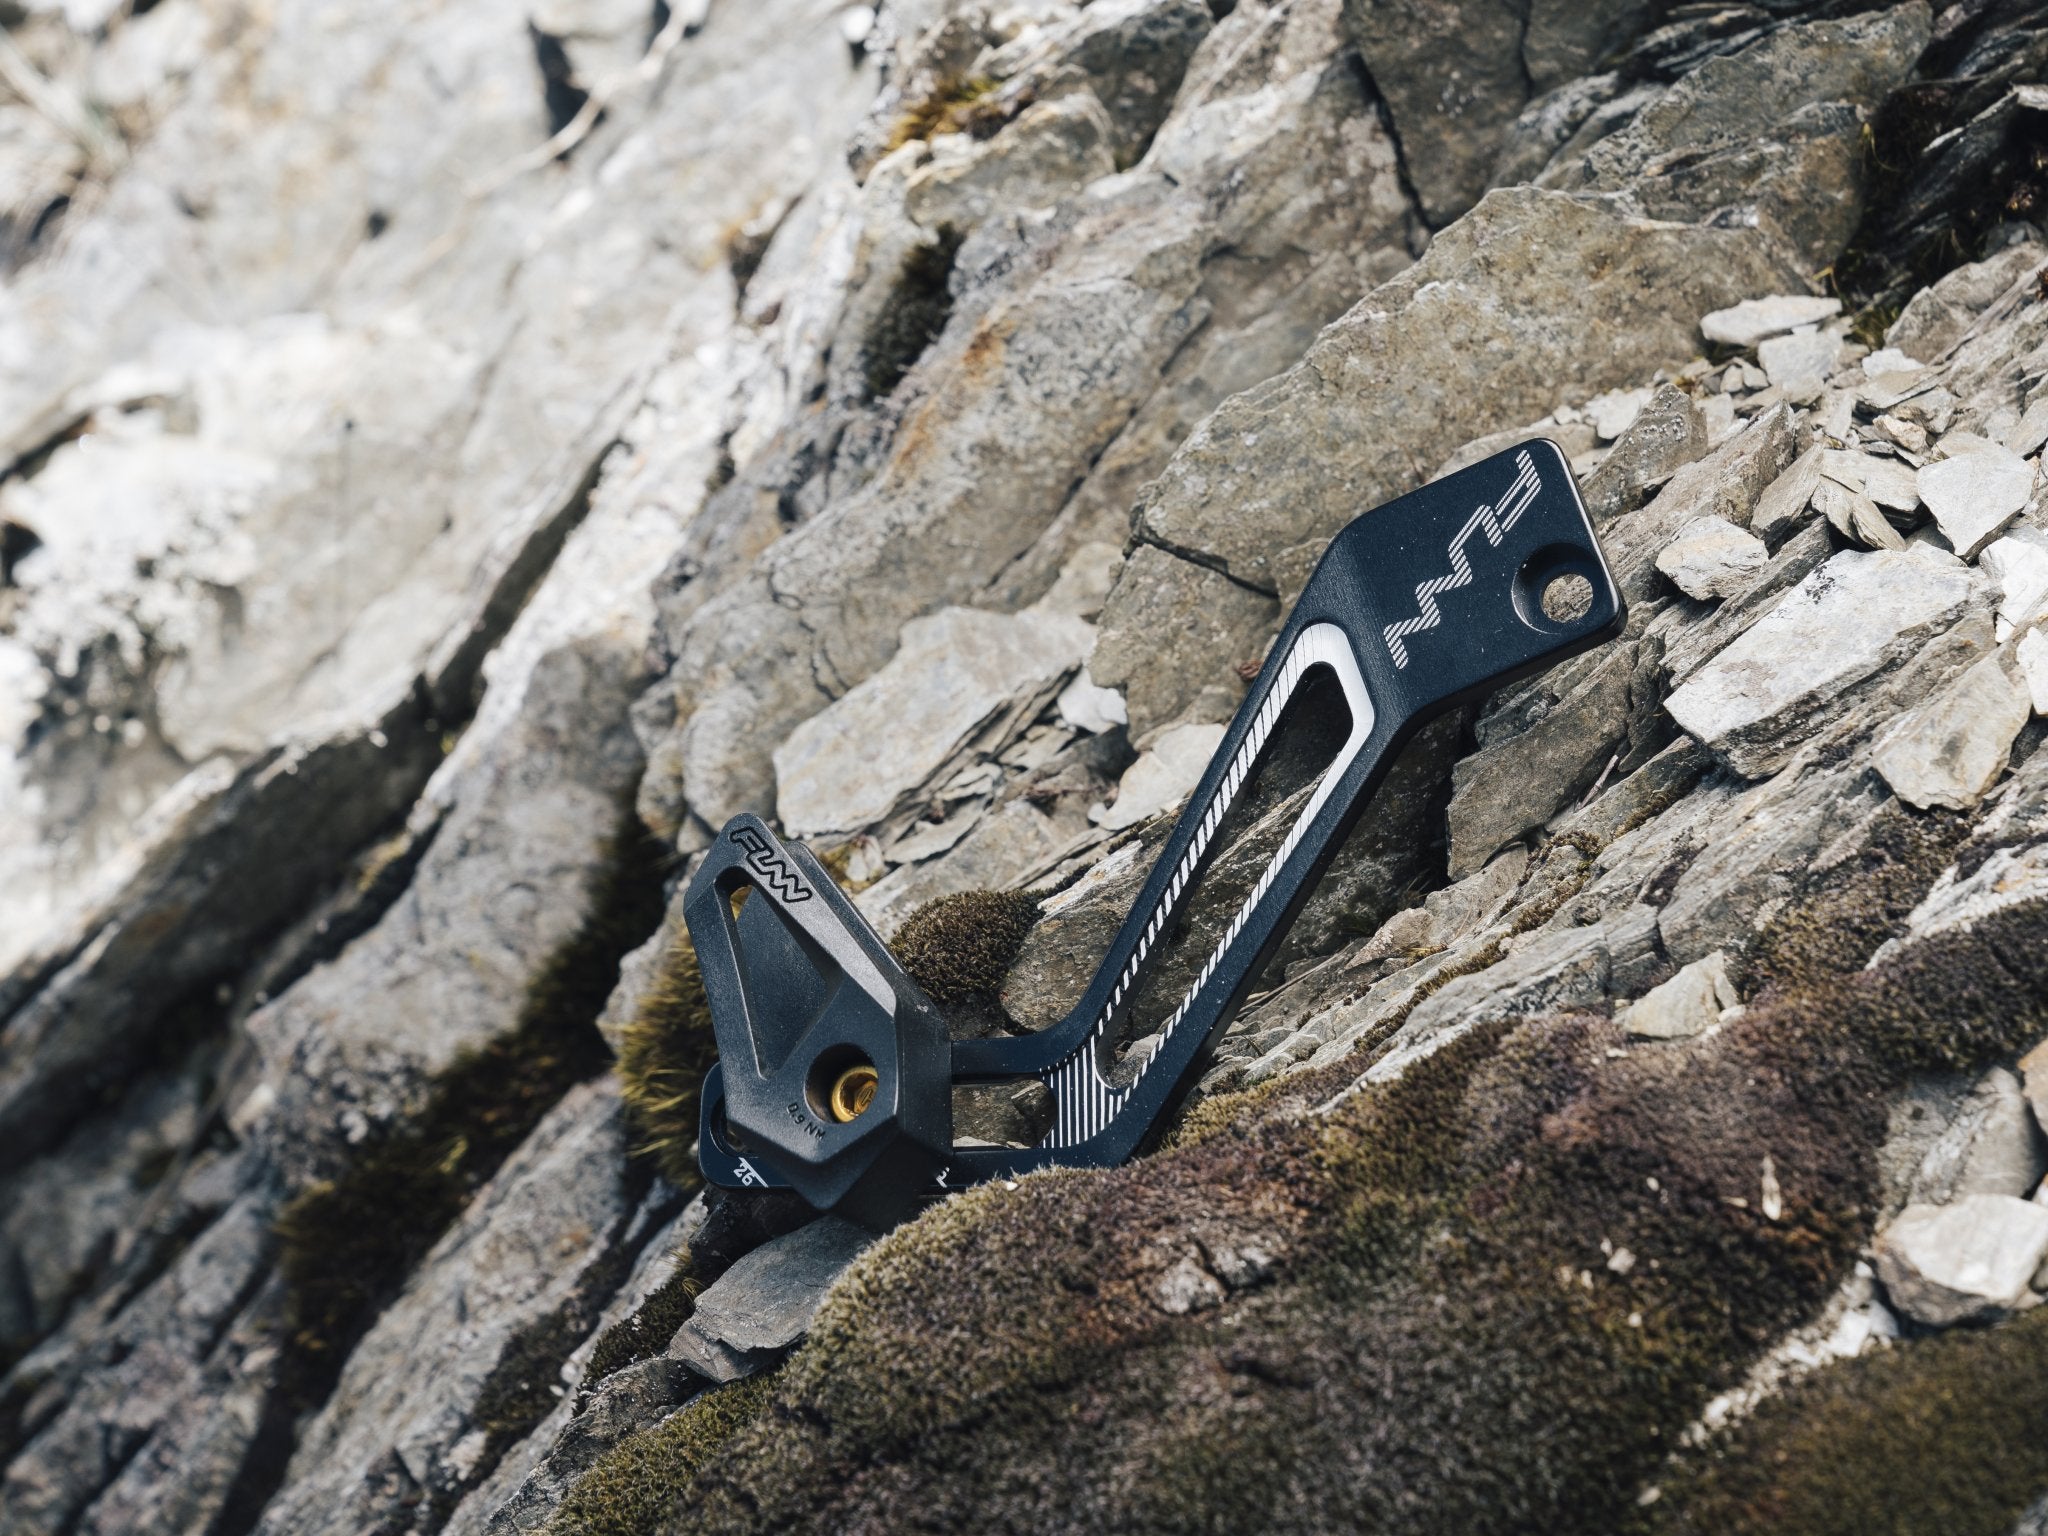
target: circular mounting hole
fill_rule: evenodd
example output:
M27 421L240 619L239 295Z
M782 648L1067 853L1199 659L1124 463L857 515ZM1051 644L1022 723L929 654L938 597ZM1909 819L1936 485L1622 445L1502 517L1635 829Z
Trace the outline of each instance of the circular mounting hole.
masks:
M1565 572L1553 576L1543 588L1539 605L1545 617L1556 624L1570 624L1584 617L1591 607L1593 599L1593 586L1586 577L1575 572Z
M1567 631L1589 619L1600 602L1603 574L1596 554L1573 544L1555 543L1537 550L1522 563L1512 581L1512 604L1522 623L1543 634Z
M836 1060L822 1061L812 1070L813 1096L824 1116L834 1122L844 1124L857 1120L871 1108L879 1086L879 1074L873 1063L855 1053L835 1054Z

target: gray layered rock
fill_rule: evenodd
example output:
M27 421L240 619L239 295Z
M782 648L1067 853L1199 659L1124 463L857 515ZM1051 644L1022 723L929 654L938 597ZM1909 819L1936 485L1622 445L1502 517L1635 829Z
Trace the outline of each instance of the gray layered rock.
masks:
M1972 597L1972 574L1957 561L1929 550L1894 553L1842 553L1805 579L1732 645L1673 693L1665 706L1683 729L1724 756L1739 771L1756 778L1782 767L1797 740L1822 719L1841 710L1848 690L1912 653L1927 635L1954 622Z
M671 635L679 776L693 812L713 826L741 807L765 808L771 748L782 735L888 661L904 622L993 583L1055 525L1076 487L1163 387L1177 394L1174 358L1208 321L1248 302L1256 310L1294 289L1311 308L1356 297L1358 264L1341 271L1293 257L1301 247L1369 254L1404 237L1406 211L1389 147L1359 116L1358 81L1335 57L1334 16L1311 9L1270 25L1248 11L1241 25L1218 27L1188 67L1201 95L1159 128L1144 163L1095 198L1071 202L1049 225L999 236L988 231L961 251L951 315L895 401L894 447L859 488L764 553L751 573L680 618ZM1232 120L1256 124L1251 142L1221 137ZM1206 266L1208 254L1227 245L1238 254L1228 268ZM1221 197L1224 181L1260 189L1254 197Z
M1909 1194L1913 1203L1943 1205L1974 1195L2032 1196L2048 1169L2042 1138L2019 1078L2002 1069L1995 1069L1977 1084L1918 1166Z
M1965 810L1975 805L2004 773L2013 743L2030 714L2030 701L2025 689L1995 654L1968 668L1939 694L1900 720L1876 745L1873 764L1903 800L1923 809L1938 806Z
M446 1496L477 1478L484 1456L501 1450L477 1416L478 1393L521 1330L563 1306L588 1270L624 1237L634 1207L619 1166L625 1132L616 1089L607 1083L572 1089L424 1261L408 1287L355 1350L324 1410L301 1433L284 1492L267 1509L258 1531L352 1531L393 1516L423 1496Z
M0 331L0 803L0 1057L0 1529L537 1532L602 1458L708 1390L805 1348L718 1479L858 1430L814 1361L886 1328L927 1231L832 1302L852 1331L803 1344L819 1300L865 1236L753 1191L691 1204L638 1163L614 1089L489 1085L536 1000L579 1052L644 1014L680 933L603 932L629 802L661 840L670 885L730 809L775 809L786 832L846 843L859 905L887 933L929 896L983 887L1052 891L987 1027L1043 1026L1072 1006L1323 543L1359 510L1535 434L1564 449L1632 610L1623 638L1425 732L1337 856L1192 1094L1206 1141L1186 1153L949 1205L934 1225L958 1253L1029 1251L1027 1286L1087 1259L1034 1316L1057 1338L1085 1313L1102 1371L1024 1388L1030 1415L1124 1414L1125 1308L1157 1360L1223 1361L1247 1425L1299 1381L1348 1444L1406 1432L1345 1398L1326 1354L1273 1363L1254 1338L1301 1294L1288 1259L1321 1220L1237 1156L1345 1117L1456 1040L1575 1064L1537 1132L1553 1150L1581 1134L1581 1104L1625 1080L1635 1126L1687 1154L1686 1093L1758 1041L1735 985L1778 980L1786 921L1881 874L1871 965L1942 966L1987 939L2016 978L2030 957L2003 937L2048 898L2048 763L2027 710L2047 697L2034 459L2048 439L2038 241L1958 200L2024 213L2035 35L1999 7L1948 13L1909 96L1878 112L1931 34L1919 5L1811 21L1786 11L1185 0L630 5L551 0L518 17L459 3L420 27L375 4L326 20L75 0L9 17L1 79ZM1743 1292L1699 1426L1650 1408L1659 1447L1719 1433L1798 1373L1959 1320L1992 1326L2033 1304L2045 1070L2039 1052L1900 1088L1874 1188L1876 1277L1848 1272L1813 1316ZM447 1129L449 1087L491 1126L537 1123L444 1232L392 1210L407 1275L373 1274L353 1345L310 1336L284 1197ZM1023 1397L999 1383L865 1482L856 1519L949 1527ZM1814 1295L1812 1162L1760 1121L1719 1191L1757 1275ZM1303 802L1291 755L1218 857L1132 1028L1189 983ZM1431 1171L1524 1132L1496 1114L1548 1068L1514 1055L1456 1062L1503 1085L1459 1109ZM1617 1229L1563 1273L1626 1343L1623 1287L1658 1284L1660 1254ZM1086 1509L1154 1496L1155 1432L1208 1401L1170 1388L1111 1485L1082 1457L1060 1468ZM1634 1452L1593 1437L1543 1466L1560 1497L1624 1517ZM956 1096L962 1138L1029 1144L1048 1107L1039 1083ZM1771 1081L1708 1101L1715 1134L1817 1068L1800 1029L1772 1030ZM1000 1349L966 1266L940 1277L961 1314L933 1351ZM1987 256L1910 294L1930 255L1884 233L1954 228ZM1903 106L1959 126L1902 173L1882 155ZM1549 1340L1507 1337L1473 1368L1546 1384ZM1258 1475L1283 1526L1322 1463L1285 1453ZM1859 218L1875 161L1884 198L1826 298L1804 293ZM1384 1248L1388 1299L1451 1250ZM1120 1217L1076 1235L1045 1215L1109 1192ZM1869 282L1905 309L1868 355ZM820 1525L848 1517L839 1487L809 1476ZM1371 1319L1323 1296L1318 1338Z
M1892 10L1774 31L1740 52L1707 60L1638 113L1628 125L1544 174L1539 184L1580 191L1627 191L1646 212L1661 219L1696 219L1727 205L1742 205L1805 256L1826 258L1849 237L1861 211L1860 183L1849 165L1862 114L1907 75L1929 40L1932 16L1919 0Z
M1680 968L1678 973L1631 1003L1621 1017L1625 1028L1632 1035L1661 1040L1682 1039L1698 1035L1714 1025L1725 1011L1740 1004L1740 997L1728 975L1728 956L1720 951Z
M725 1382L749 1375L772 1363L805 1335L830 1285L874 1239L872 1231L833 1217L823 1217L750 1252L698 1297L693 1313L670 1345L669 1356L714 1381Z
M1707 341L1750 349L1765 339L1828 320L1841 312L1841 301L1834 297L1787 294L1752 299L1702 317L1700 330Z
M1710 447L1706 420L1690 397L1674 386L1664 385L1655 392L1581 488L1582 499L1598 524L1638 507L1647 494L1671 478L1679 468L1704 456Z
M1697 518L1685 524L1657 556L1656 565L1687 596L1703 600L1737 595L1768 562L1768 551L1760 538L1720 518Z
M780 818L797 835L854 831L880 822L904 795L915 789L972 735L1002 711L1055 689L1085 658L1093 637L1087 624L1059 614L996 615L969 609L948 609L906 625L899 649L887 666L792 732L775 754Z
M1103 637L1092 673L1106 685L1134 683L1139 630L1192 634L1172 678L1149 678L1131 700L1134 731L1172 719L1238 659L1201 635L1215 603L1233 603L1232 588L1296 594L1328 539L1359 511L1414 486L1417 461L1434 462L1500 415L1528 419L1552 399L1555 377L1568 373L1590 388L1619 382L1651 360L1688 354L1696 312L1773 284L1776 259L1745 233L1644 222L1561 194L1498 191L1439 238L1411 272L1380 289L1324 333L1299 366L1223 405L1184 445L1137 506L1138 542L1193 556L1181 587L1165 600L1137 567L1127 568L1101 617ZM1671 296L1669 310L1610 303L1609 295L1645 284Z

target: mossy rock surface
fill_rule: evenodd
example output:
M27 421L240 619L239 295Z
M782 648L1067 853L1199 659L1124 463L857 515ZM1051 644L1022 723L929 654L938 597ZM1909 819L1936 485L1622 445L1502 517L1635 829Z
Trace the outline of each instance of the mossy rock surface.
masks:
M1761 1407L1755 1418L1719 1440L1697 1464L1664 1486L1640 1518L1643 1536L1763 1536L1767 1533L1832 1536L2005 1536L2048 1487L2048 1312L2037 1310L2002 1328L1951 1332L1843 1362L1817 1373Z
M1816 1312L1869 1234L1878 1199L1874 1159L1892 1092L1913 1074L2005 1059L2048 1029L2048 910L2018 907L1867 973L1848 966L1899 923L1954 850L1959 827L1899 812L1852 875L1787 920L1784 940L1758 960L1764 991L1742 1018L1695 1042L1631 1045L1609 1019L1567 1014L1478 1027L1391 1082L1348 1094L1367 1056L1267 1087L1152 1160L1109 1172L1057 1171L959 1196L880 1242L840 1284L763 1408L673 1492L663 1531L1386 1531L1468 1533L1641 1528L1640 1494L1668 1469L1682 1430L1777 1337ZM1898 1459L1900 1446L1876 1432L1842 1442L1842 1452ZM1775 1219L1760 1199L1766 1155L1783 1194ZM1653 1509L1677 1520L1686 1502L1675 1492Z
M545 1529L547 1536L646 1536L673 1511L703 1463L760 1413L776 1385L774 1376L763 1376L715 1390L678 1409L653 1427L629 1437L606 1453L572 1489Z

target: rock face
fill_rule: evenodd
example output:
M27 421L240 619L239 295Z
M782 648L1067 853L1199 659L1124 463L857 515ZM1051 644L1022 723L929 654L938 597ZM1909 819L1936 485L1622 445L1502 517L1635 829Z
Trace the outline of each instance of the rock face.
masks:
M2006 1530L2048 1482L2048 1194L2048 531L2037 483L2048 423L2040 18L2033 7L1510 5L1501 0L821 0L328 7L41 1L8 9L0 55L0 1323L0 1536L1227 1530ZM813 846L971 1034L1044 1029L1075 1005L1326 542L1359 511L1534 436L1568 460L1630 610L1617 640L1442 718L1407 746L1153 1148L1121 1170L1054 1169L950 1195L888 1235L809 1211L785 1191L684 1189L711 1040L677 895L722 820L753 809ZM1129 1014L1131 1051L1193 979L1311 792L1314 718L1263 762ZM957 1136L1029 1144L1048 1107L1037 1080L961 1088Z

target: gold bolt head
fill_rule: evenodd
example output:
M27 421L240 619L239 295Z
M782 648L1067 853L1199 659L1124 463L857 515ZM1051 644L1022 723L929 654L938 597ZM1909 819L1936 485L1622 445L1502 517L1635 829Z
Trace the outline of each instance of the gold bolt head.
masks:
M833 1083L828 1098L828 1107L833 1118L840 1123L848 1123L860 1117L872 1103L879 1081L878 1071L872 1065L862 1062L845 1069Z

